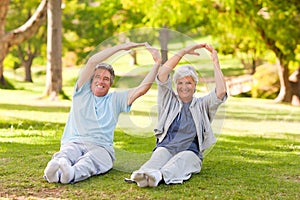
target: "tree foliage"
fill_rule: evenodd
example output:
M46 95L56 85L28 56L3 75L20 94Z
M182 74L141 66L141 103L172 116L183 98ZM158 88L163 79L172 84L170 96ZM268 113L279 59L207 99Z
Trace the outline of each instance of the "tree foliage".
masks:
M240 51L249 53L251 50L255 56L260 56L268 50L272 51L276 57L279 70L280 84L280 92L276 100L277 101L291 102L294 98L299 102L300 97L295 93L289 80L290 71L289 70L290 64L296 62L296 56L295 52L299 49L300 39L300 29L296 28L300 26L300 19L299 17L300 7L298 2L291 0L287 1L273 0L267 0L253 1L249 0L245 1L234 0L230 1L224 0L218 0L214 6L214 17L210 20L217 28L211 33L219 42L221 50L226 53L226 49L230 49L234 54ZM222 29L224 32L223 36L221 33ZM221 23L221 28L217 26Z
M84 58L93 48L95 46L103 41L107 38L112 36L116 31L117 24L116 26L114 23L117 17L117 13L120 13L122 6L118 0L107 0L95 1L91 3L90 1L84 1L77 0L73 1L67 2L63 10L63 16L64 38L63 37L64 45L68 51L75 51L79 56L79 61Z
M163 0L96 0L92 1L80 0L64 1L63 16L63 52L72 51L79 57L80 64L94 47L117 34L120 36L119 41L130 40L140 41L148 40L152 41L161 37L157 35L145 34L149 37L144 38L132 31L132 35L122 37L121 31L127 32L136 28L147 27L171 29L186 34L209 35L213 36L214 44L218 51L224 54L232 54L239 57L243 60L248 59L254 74L256 65L265 57L266 53L272 52L274 56L273 65L276 61L279 67L280 87L280 94L277 99L279 101L291 102L296 94L293 89L294 86L289 79L291 69L295 70L299 64L300 41L300 20L299 16L300 10L300 4L295 0L289 0L285 1L277 0L260 0L256 1L248 0L192 0L188 1L182 0L175 1ZM30 1L25 1L27 5L31 5ZM16 3L22 0L15 0ZM299 77L296 74L292 77Z

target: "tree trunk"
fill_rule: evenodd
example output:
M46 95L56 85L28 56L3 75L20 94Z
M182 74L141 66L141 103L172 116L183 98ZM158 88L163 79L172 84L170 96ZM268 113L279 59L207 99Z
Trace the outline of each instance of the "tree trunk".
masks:
M61 0L49 0L48 11L47 10L48 18L48 26L47 28L48 32L47 39L47 61L46 84L46 88L45 92L46 96L50 96L50 100L56 100L60 92L62 92L62 57L61 59L62 51L62 36L61 29L62 31L61 16Z
M28 59L24 60L24 62L22 62L22 65L24 65L25 71L25 81L28 82L33 82L31 74L31 68L33 60L35 57L35 55L33 54L28 54Z
M4 70L2 69L4 68L3 64L6 54L7 56L8 50L8 44L2 41L4 39L2 39L5 35L5 25L6 17L8 10L10 0L1 0L0 7L0 84L4 86L7 84L3 75Z
M289 80L289 70L288 65L290 60L287 55L284 54L281 49L276 46L276 42L274 39L267 37L267 35L264 30L262 26L257 26L257 29L263 39L268 47L274 52L277 58L277 62L278 72L280 83L280 90L278 95L275 99L274 101L277 102L284 102L291 103L292 101L292 87Z
M290 84L291 84L292 96L292 102L291 100L292 105L299 106L300 106L300 67L294 72L293 72L289 78Z
M5 79L3 75L4 69L3 62L11 46L19 44L33 36L38 30L42 23L46 20L46 16L47 0L42 0L39 6L35 12L32 16L26 23L14 30L7 33L5 31L5 21L8 8L10 0L1 0L0 3L0 84L5 85L6 85Z
M130 65L137 65L138 64L137 61L137 54L136 50L132 49L129 53L131 56L131 60Z
M251 75L254 75L256 71L256 66L258 65L257 62L258 62L257 59L253 58L252 60L251 73L250 71Z
M25 79L23 79L27 82L33 82L31 74L31 68L33 60L36 56L36 50L34 46L34 51L32 52L31 44L29 42L28 45L26 52L23 52L23 50L21 46L19 44L18 49L19 57L21 61L21 65L24 67L25 71ZM26 57L25 55L26 53Z
M291 103L292 98L292 94L291 87L289 79L289 71L288 64L285 64L283 60L284 59L277 59L278 72L280 83L280 90L278 95L275 100L275 102L284 102Z
M4 69L3 63L6 56L8 52L8 47L7 43L4 43L0 42L0 83L2 86L6 86L6 82L3 74L4 72L3 68Z
M169 36L168 29L164 28L162 28L161 30L160 28L159 34L159 38L161 47L162 63L163 65L168 59L168 44Z

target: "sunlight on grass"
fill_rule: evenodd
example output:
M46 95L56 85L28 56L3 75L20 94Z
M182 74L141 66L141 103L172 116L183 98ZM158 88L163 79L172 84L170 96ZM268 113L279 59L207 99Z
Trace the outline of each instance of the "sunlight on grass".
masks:
M293 138L299 142L300 112L300 108L282 104L276 104L271 100L251 99L235 98L231 98L227 103L226 117L225 122L223 128L223 132L232 135L238 135L242 136L253 135L274 138ZM243 102L241 106L241 101Z
M163 198L176 199L187 197L194 199L300 199L299 192L300 176L299 171L300 159L300 107L295 107L283 104L276 104L271 100L229 97L227 102L220 108L213 122L213 127L218 139L216 144L206 151L201 173L193 176L189 181L179 185L161 185L157 188L148 188L142 189L133 184L127 184L123 182L123 177L129 177L131 172L136 169L149 158L155 145L155 139L153 130L157 122L157 86L155 82L149 92L134 103L129 113L123 113L120 117L114 137L114 147L116 151L116 161L113 169L105 175L97 176L73 185L49 184L42 177L45 166L55 152L59 150L61 137L70 108L71 100L50 101L46 99L40 99L43 92L45 79L43 73L34 73L34 83L22 83L19 70L14 74L8 71L5 75L9 74L18 90L0 90L0 197L44 199L91 199L95 198L114 199L121 197L125 199L159 199ZM133 73L138 76L126 77L120 77L116 85L125 88L129 85L135 85L147 71L147 66L131 66L126 68L129 58L127 54L122 61L114 63L118 67L119 75ZM64 70L64 89L69 97L72 97L73 87L80 68L69 68ZM151 63L151 58L147 54L147 58L138 57L138 63ZM204 95L208 87L203 85L198 94ZM208 62L207 73L211 73ZM144 55L149 53L142 50Z

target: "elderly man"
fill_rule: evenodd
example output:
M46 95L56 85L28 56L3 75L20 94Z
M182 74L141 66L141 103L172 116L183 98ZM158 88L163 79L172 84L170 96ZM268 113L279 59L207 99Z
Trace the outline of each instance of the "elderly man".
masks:
M161 63L161 58L159 52L147 43L135 43L129 42L105 49L95 54L88 60L77 81L74 90L72 106L69 115L62 138L60 151L54 154L44 171L44 178L49 182L59 182L65 184L72 183L84 180L92 176L101 174L107 172L112 168L115 158L113 146L113 140L114 130L117 123L120 112L129 112L132 104L135 100L146 93L150 88L154 80ZM133 49L131 48L145 46L151 54L155 63L140 85L134 88L123 91L108 92L114 80L115 75L112 66L102 62L119 51Z

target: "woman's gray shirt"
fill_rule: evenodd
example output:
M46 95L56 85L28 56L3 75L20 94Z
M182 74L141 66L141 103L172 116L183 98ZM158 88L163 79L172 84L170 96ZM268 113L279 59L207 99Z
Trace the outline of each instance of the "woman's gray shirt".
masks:
M214 90L207 95L199 98L194 97L191 103L189 108L191 112L194 123L195 124L200 152L202 152L216 142L216 139L214 135L212 130L211 123L215 115L220 104L226 101L227 95L222 99L218 99ZM172 83L170 75L167 81L163 83L159 81L156 76L156 81L158 85L158 100L157 98L158 106L158 123L156 128L154 129L156 138L158 139L158 142L162 142L167 133L170 126L174 120L181 110L183 103L175 93L172 88Z

